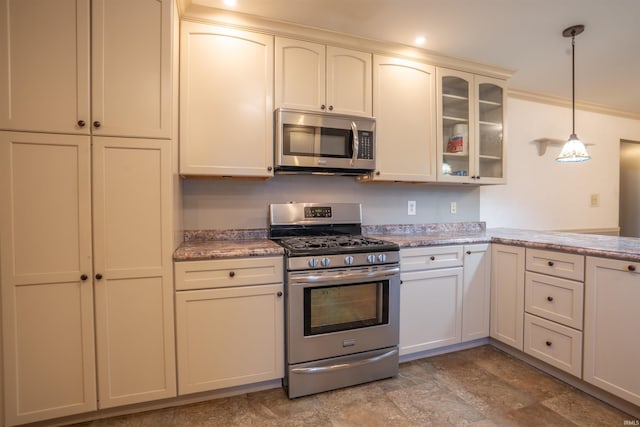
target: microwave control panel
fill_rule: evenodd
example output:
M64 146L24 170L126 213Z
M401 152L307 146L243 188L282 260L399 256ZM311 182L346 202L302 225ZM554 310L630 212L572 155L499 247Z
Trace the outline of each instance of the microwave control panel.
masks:
M358 131L359 143L358 159L374 160L373 140L373 136L371 132L365 131Z

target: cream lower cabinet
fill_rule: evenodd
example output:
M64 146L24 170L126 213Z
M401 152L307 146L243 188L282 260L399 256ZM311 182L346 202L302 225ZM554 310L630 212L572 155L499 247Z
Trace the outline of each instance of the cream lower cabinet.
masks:
M631 262L591 257L586 257L586 268L584 324L584 356L583 379L588 382L636 405L640 405L640 370L637 365L640 358L640 341L636 338L640 327L640 318L638 314L638 302L640 298L640 264Z
M491 267L491 253L489 244L475 244L463 246L464 255L462 311L462 328L461 341L465 342L488 337L490 325L490 289Z
M522 351L523 347L525 268L525 248L514 246L493 243L491 257L491 317L490 336L495 339Z
M14 425L56 418L112 406L174 396L175 392L171 267L169 190L170 168L170 142L119 138L94 138L93 149L88 136L0 132L0 196L5 203L0 204L3 365L5 425ZM93 192L91 165L93 157Z
M99 408L106 408L176 396L172 265L171 178L171 140L158 140L93 137L93 225L94 283Z
M205 261L175 262L177 346L179 395L213 390L282 378L284 374L284 320L283 265L282 256Z
M273 36L199 23L183 21L181 25L180 76L180 174L191 176L212 176L268 178L273 176L273 120Z
M432 247L401 249L400 338L400 355L405 355L461 342L463 279L463 253L462 246L448 246L446 247Z
M523 351L549 364L580 378L582 377L583 316L584 256L576 254L545 250L526 248L525 297L524 338Z
M435 77L435 67L426 64L393 57L374 55L373 62L373 92L374 98L373 113L376 118L376 170L362 180L421 182L436 181L436 158Z

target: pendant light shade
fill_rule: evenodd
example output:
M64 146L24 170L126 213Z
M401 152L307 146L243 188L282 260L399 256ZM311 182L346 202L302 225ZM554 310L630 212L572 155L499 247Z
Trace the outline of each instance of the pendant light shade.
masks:
M583 162L591 159L583 142L579 140L575 132L575 36L581 34L584 30L584 25L576 25L563 30L563 37L571 37L572 53L572 132L568 140L563 146L559 155L556 159L557 162Z

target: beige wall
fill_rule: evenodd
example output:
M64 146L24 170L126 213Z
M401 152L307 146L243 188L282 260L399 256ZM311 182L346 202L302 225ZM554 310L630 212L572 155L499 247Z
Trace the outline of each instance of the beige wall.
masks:
M294 175L279 175L270 180L260 181L205 180L185 180L183 186L184 226L188 229L266 228L268 205L272 203L331 201L340 202L358 202L363 204L363 224L377 224L477 221L479 216L479 189L475 186L463 186L393 183L357 183L354 177ZM415 200L417 204L417 216L407 216L407 200ZM457 202L457 215L449 214L451 201Z
M640 121L585 111L576 110L576 132L584 142L594 144L587 147L593 159L585 163L561 164L553 161L561 149L561 145L549 146L544 156L539 156L536 144L530 141L545 137L567 139L571 131L571 108L562 107L517 99L509 97L508 104L507 186L481 187L480 206L480 220L486 221L488 227L514 227L536 229L570 229L615 228L618 224L620 139L640 140ZM591 194L599 194L599 207L590 207Z

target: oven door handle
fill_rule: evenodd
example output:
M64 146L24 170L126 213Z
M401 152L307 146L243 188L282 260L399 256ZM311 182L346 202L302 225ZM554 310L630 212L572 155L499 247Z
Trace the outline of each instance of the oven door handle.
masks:
M394 356L398 353L398 349L394 349L385 353L369 358L348 363L342 363L326 366L302 368L295 368L291 369L291 373L296 374L317 374L331 372L355 367L377 362Z
M387 277L391 277L400 273L400 268L396 266L397 267L388 267L382 270L366 271L360 271L342 270L338 272L333 272L322 274L324 272L318 272L321 274L306 273L302 275L289 275L288 278L289 283L293 284L308 283L321 283L334 282L338 280L343 281L349 281L365 279L367 280L376 279Z

